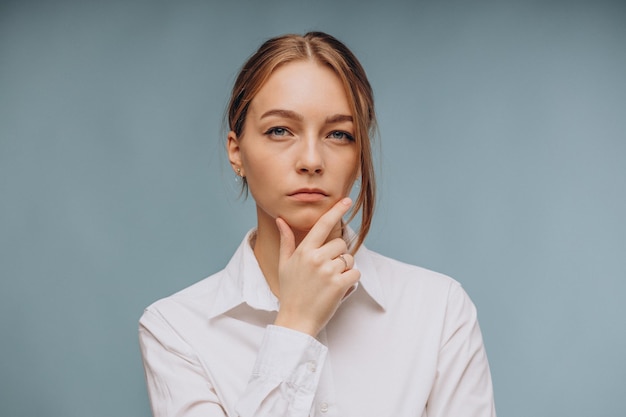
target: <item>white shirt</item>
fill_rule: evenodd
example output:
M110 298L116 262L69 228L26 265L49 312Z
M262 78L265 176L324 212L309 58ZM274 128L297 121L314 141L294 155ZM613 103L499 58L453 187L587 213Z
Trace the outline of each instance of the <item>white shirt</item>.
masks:
M361 275L360 285L341 305L324 330L315 338L303 333L273 325L279 305L263 276L249 243L250 231L225 269L147 308L140 321L139 333L149 395L154 416L253 417L392 417L495 417L491 377L474 306L460 285L449 277L390 259L361 247L354 258Z

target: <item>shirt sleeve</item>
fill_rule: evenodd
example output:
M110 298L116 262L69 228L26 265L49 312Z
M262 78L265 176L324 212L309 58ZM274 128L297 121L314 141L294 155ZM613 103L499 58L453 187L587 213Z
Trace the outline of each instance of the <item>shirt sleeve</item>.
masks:
M304 417L309 416L327 351L326 347L314 338L306 334L285 328L271 325L267 327L250 380L244 392L235 406L221 404L211 379L193 349L183 340L157 311L146 310L140 321L139 336L150 403L154 417L178 416L191 417L223 417L235 415L239 417Z
M242 417L276 417L280 416L297 417L304 417L309 416L319 381L322 368L327 352L327 347L309 335L283 327L271 325L267 327L252 375L246 390L237 407L238 414Z
M178 335L159 313L147 309L140 320L139 329L139 338L149 398L154 417L170 417L174 416L187 417L226 417L226 413L220 404L215 391L197 356L191 347Z
M464 416L469 417L496 417L491 376L481 333L477 319L477 313L474 305L460 285L454 284L450 289L437 366L437 375L427 403L428 415L434 417Z

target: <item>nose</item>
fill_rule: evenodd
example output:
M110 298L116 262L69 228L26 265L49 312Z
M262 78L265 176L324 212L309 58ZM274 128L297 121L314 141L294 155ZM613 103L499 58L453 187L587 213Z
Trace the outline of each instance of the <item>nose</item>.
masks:
M324 169L324 163L323 152L321 148L323 145L319 139L313 137L302 140L298 149L298 156L296 166L297 171L303 174L321 174Z

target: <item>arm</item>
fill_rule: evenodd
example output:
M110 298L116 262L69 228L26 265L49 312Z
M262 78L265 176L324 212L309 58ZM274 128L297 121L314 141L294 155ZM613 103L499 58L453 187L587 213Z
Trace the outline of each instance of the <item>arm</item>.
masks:
M171 327L158 311L147 309L140 321L139 336L149 397L154 417L176 416L193 417L224 417L229 416L252 417L304 417L309 415L327 350L325 346L309 335L278 326L268 326L263 339L252 374L244 393L235 404L223 404L209 376L196 353Z
M461 416L470 417L495 417L495 411L491 376L474 305L460 285L456 284L450 288L440 351L437 366L437 376L427 404L428 415L436 417Z
M189 417L226 417L226 413L220 404L215 391L196 354L191 348L169 325L157 312L146 310L140 321L139 332L139 338L149 398L154 417L184 416Z
M243 395L237 405L238 416L271 417L308 417L310 412L319 381L323 364L327 353L327 348L309 335L280 326L268 326L249 382Z

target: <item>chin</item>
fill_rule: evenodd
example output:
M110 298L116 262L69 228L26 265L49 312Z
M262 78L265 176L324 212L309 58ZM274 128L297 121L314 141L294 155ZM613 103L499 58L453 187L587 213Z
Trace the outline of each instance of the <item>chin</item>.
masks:
M294 232L298 231L299 232L303 232L307 233L312 229L315 224L317 220L318 219L312 220L307 220L301 219L295 220L289 219L285 219Z
M309 232L320 218L324 212L322 211L314 211L316 212L301 213L283 217L283 218L294 231Z

